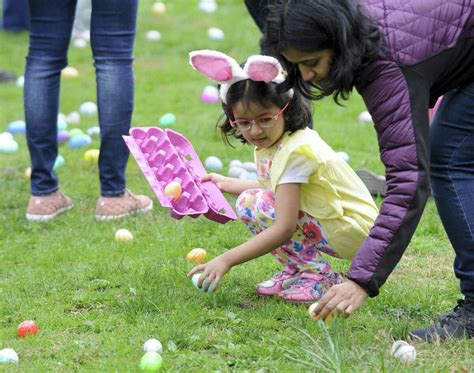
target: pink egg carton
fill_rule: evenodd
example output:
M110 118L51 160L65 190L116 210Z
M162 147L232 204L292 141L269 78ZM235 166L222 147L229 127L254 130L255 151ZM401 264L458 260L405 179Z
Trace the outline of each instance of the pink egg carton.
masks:
M170 208L170 213L173 218L180 219L186 215L195 218L202 214L209 219L222 223L237 219L236 214L217 186L211 181L201 182L201 176L207 173L192 145L186 137L179 133L170 129L163 129L156 127L137 127L130 130L130 136L123 136L125 142L140 168L159 202L164 207ZM182 192L179 198L175 201L169 196L164 193L164 189L168 183L175 181L181 183Z

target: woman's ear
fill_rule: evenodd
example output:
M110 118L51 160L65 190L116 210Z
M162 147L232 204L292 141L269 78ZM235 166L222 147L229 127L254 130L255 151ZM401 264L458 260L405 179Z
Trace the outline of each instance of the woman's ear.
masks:
M233 81L237 78L241 77L244 72L242 69L234 59L221 52L210 50L201 50L197 51L189 52L189 61L193 68L212 80L220 84L228 83Z

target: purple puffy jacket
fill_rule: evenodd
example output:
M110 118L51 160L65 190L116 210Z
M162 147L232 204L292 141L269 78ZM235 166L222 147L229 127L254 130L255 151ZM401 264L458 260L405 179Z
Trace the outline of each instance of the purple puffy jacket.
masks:
M381 158L386 167L387 193L380 209L380 214L366 239L353 260L349 273L349 278L364 287L374 297L400 259L409 243L421 216L429 193L429 139L428 108L433 106L438 97L449 91L474 81L474 0L361 0L361 4L378 24L385 40L385 50L382 56L359 72L357 88L374 120L380 148Z

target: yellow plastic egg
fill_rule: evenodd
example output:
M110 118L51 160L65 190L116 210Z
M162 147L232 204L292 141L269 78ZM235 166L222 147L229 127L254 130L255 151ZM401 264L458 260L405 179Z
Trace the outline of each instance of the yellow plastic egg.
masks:
M173 197L173 200L174 202L178 200L181 194L182 190L181 184L175 181L173 181L166 185L166 187L164 189L164 193L169 196Z
M98 163L99 155L100 153L98 149L88 149L84 154L84 158L85 162L92 165L96 165Z
M201 248L195 248L188 253L186 257L186 260L191 263L195 264L199 264L204 262L207 256L207 251Z
M69 79L76 78L80 75L79 74L78 70L73 67L68 66L61 70L61 76L64 78Z
M318 305L318 302L314 302L316 303L311 304L309 308L308 309L310 316L313 320L318 320L320 319L320 315L319 314L317 315L314 314L314 311ZM330 322L333 321L335 313L335 311L332 312L332 313L328 315L324 321L326 322Z
M115 234L115 238L116 242L122 243L126 243L131 241L133 240L133 236L131 232L126 229L118 229Z
M31 167L29 167L25 170L24 175L24 176L26 180L30 180L31 178L31 171L32 173Z

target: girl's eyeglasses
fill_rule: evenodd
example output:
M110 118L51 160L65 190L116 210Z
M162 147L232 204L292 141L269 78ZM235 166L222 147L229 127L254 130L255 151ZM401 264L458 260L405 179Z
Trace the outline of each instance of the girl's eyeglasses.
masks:
M287 108L289 104L289 101L277 114L273 115L262 116L257 118L252 119L242 118L243 119L229 120L232 127L241 131L247 131L251 129L252 125L257 124L260 128L265 129L270 128L275 125L276 122L284 112Z

